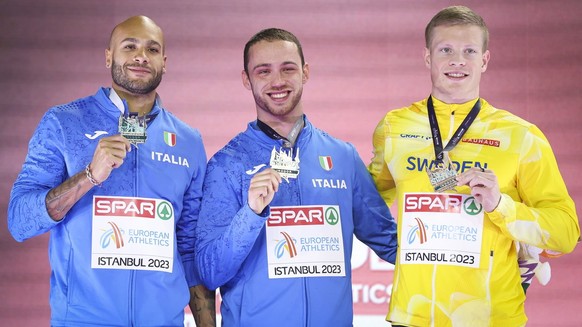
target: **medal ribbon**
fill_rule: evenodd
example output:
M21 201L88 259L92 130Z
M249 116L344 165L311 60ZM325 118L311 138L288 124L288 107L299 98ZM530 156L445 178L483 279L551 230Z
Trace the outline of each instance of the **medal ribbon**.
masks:
M436 157L435 162L437 166L443 163L444 153L452 150L459 142L470 126L474 121L481 109L481 102L479 98L454 134L443 150L443 145L438 124L437 119L432 100L432 96L429 96L427 103L428 115L432 136L434 146L435 156Z
M273 129L265 123L257 119L257 126L266 134L273 139L280 140L284 141L283 147L287 148L291 148L293 147L300 132L304 126L304 120L303 116L297 120L292 129L287 137L284 137L279 134Z

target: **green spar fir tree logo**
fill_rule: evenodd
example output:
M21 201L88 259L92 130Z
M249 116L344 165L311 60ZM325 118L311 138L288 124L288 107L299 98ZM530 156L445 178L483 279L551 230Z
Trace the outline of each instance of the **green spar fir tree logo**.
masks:
M470 197L465 200L463 204L463 208L466 213L470 215L476 215L480 213L483 209L482 205L476 202L474 197Z
M329 225L335 225L338 223L339 219L339 213L336 208L332 207L330 207L325 210L325 219Z
M157 214L159 218L163 220L167 220L171 218L173 214L173 209L171 205L171 204L166 201L164 201L159 203L157 210Z

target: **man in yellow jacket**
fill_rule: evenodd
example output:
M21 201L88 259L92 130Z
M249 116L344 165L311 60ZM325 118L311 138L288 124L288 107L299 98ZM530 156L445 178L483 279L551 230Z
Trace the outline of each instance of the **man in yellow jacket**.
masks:
M480 75L486 71L490 56L488 49L488 30L482 18L466 6L454 6L443 9L428 24L425 31L426 45L424 61L431 73L432 89L429 97L404 108L391 111L380 121L374 133L374 157L369 167L378 189L388 204L398 201L398 250L392 295L387 320L396 326L523 326L527 321L524 309L525 293L522 287L518 262L517 244L564 253L572 252L581 233L574 204L565 186L549 143L541 131L534 125L506 111L495 108L479 96Z

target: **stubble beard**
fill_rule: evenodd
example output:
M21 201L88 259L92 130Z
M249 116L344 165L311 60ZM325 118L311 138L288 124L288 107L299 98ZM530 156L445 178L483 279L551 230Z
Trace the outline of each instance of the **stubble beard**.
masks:
M298 92L290 101L288 105L284 107L276 107L269 104L267 100L263 98L260 93L253 92L254 99L258 107L264 111L274 116L280 117L285 116L294 110L297 106L301 99L302 95L302 89L298 91ZM267 95L265 95L265 98L270 97Z
M147 81L134 80L130 80L124 72L122 66L113 61L111 71L112 78L115 84L120 86L129 92L135 94L142 94L140 95L148 94L156 90L160 83L162 79L162 75L158 72L153 72L152 78ZM137 67L141 65L132 65Z

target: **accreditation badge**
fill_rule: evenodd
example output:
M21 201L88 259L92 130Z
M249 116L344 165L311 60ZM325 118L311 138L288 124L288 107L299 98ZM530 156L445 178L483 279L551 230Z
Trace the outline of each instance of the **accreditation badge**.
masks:
M279 207L275 206L270 208L270 216L266 223L266 244L268 271L269 279L315 277L342 277L346 276L345 254L340 206L336 205L308 205L300 206Z
M126 116L122 114L119 118L119 125L118 130L120 134L126 138L129 142L133 144L137 147L138 144L145 143L147 138L146 129L146 115L140 117L136 114L130 114Z
M273 148L270 160L270 166L281 175L281 177L289 183L289 178L296 178L299 174L299 148L296 149L295 159L293 158L292 149L285 150L287 149L281 148L278 152L274 146Z
M457 185L457 172L451 164L448 155L445 155L441 163L435 160L435 164L433 167L427 166L426 171L428 175L430 183L433 187L435 192L444 192L449 190L453 190Z
M94 196L92 210L91 268L98 269L124 269L158 271L169 273L173 272L175 233L175 220L173 204L165 199L111 196Z
M482 205L478 203L473 196L464 194L444 193L405 193L401 204L403 208L398 230L401 240L399 244L399 261L400 265L413 264L449 265L473 268L479 268L481 261L481 256L484 228L484 211Z

